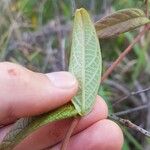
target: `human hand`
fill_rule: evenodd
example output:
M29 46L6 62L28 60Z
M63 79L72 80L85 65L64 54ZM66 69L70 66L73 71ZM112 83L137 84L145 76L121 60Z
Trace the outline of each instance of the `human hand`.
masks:
M41 73L37 73L30 71L23 67L18 65L6 62L2 62L4 63L0 63L0 127L1 125L0 134L0 143L3 138L10 129L13 123L18 119L22 117L27 117L37 115L54 109L70 101L70 100L76 93L78 86L76 79L68 72L60 72L50 73L46 75ZM68 150L80 150L84 149L89 150L121 150L123 142L123 136L120 128L113 122L107 119L106 120L108 111L106 104L101 97L97 96L96 102L92 112L88 115L82 118L79 122L71 138L68 146ZM66 133L71 123L72 119L68 119L60 121L54 122L47 125L34 132L15 148L15 150L36 150L47 149L58 150L60 149L61 141Z

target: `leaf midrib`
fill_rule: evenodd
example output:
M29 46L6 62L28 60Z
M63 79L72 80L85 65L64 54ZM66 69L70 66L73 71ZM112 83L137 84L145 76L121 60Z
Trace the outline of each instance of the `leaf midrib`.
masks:
M85 32L83 28L85 26L83 25L84 13L83 15L81 10L80 12L82 13L80 13L81 19L81 28L83 29L82 32L83 45L82 49L83 47L82 54L82 61L83 59L82 65L83 63L82 68L82 104L81 113L83 114L85 111L85 68L84 70L85 66Z

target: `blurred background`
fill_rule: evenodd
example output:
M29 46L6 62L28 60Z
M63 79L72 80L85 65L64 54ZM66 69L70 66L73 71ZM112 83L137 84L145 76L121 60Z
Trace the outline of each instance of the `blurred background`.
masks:
M145 11L145 0L64 0L0 0L0 61L8 61L20 64L34 71L40 72L44 73L54 71L67 70L69 54L71 45L71 37L73 17L76 9L82 7L86 8L89 12L94 22L107 15L118 10L126 8L139 8ZM130 120L141 127L150 131L150 56L150 33L146 33L137 44L133 47L132 51L128 54L99 89L99 94L104 97L109 107L109 113L113 113L118 116ZM100 40L103 62L103 74L109 66L115 61L123 50L130 44L141 29L141 28L118 36L110 39ZM124 133L125 139L123 150L150 150L150 140L137 132L120 125Z

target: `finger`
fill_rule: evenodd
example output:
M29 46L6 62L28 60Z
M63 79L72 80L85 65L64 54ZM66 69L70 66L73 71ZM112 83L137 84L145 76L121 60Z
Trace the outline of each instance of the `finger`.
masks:
M77 134L72 137L71 136L70 142L68 146L68 150L84 150L82 149L91 150L121 150L123 143L123 135L121 130L117 124L109 120L103 120L99 121L90 127L84 130L84 131ZM51 150L60 150L61 144L61 143L50 149Z
M60 72L50 73L46 75L41 73L36 73L26 69L25 68L18 65L6 62L4 63L0 63L0 92L1 90L0 97L0 122L2 123L5 119L9 120L13 118L19 118L21 117L35 115L43 113L49 111L66 103L74 96L77 90L77 82L74 76L67 72Z
M52 123L51 123L40 129L34 133L30 136L25 139L22 143L17 146L15 150L24 150L29 149L27 150L37 149L41 149L54 145L63 139L70 126L72 119L69 119L61 121ZM77 128L75 129L74 134L80 132L93 124L99 120L106 118L108 112L106 104L102 98L98 97L97 96L97 100L93 110L89 115L82 118L79 123Z

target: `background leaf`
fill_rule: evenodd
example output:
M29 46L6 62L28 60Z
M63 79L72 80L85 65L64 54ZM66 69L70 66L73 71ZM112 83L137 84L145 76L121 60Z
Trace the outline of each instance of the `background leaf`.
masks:
M124 9L116 12L112 14L101 19L95 23L95 27L99 38L106 38L118 35L118 34L123 33L127 31L131 30L148 23L150 22L150 20L147 18L146 17L143 11L139 9L132 8L130 9Z
M73 38L72 45L71 55L70 60L69 71L73 73L76 77L79 83L79 90L77 94L73 99L72 101L75 107L78 111L80 115L84 115L90 111L91 111L93 105L97 94L98 92L99 85L101 73L102 64L101 63L101 58L99 42L96 33L94 26L86 10L82 8L76 11L74 22Z

